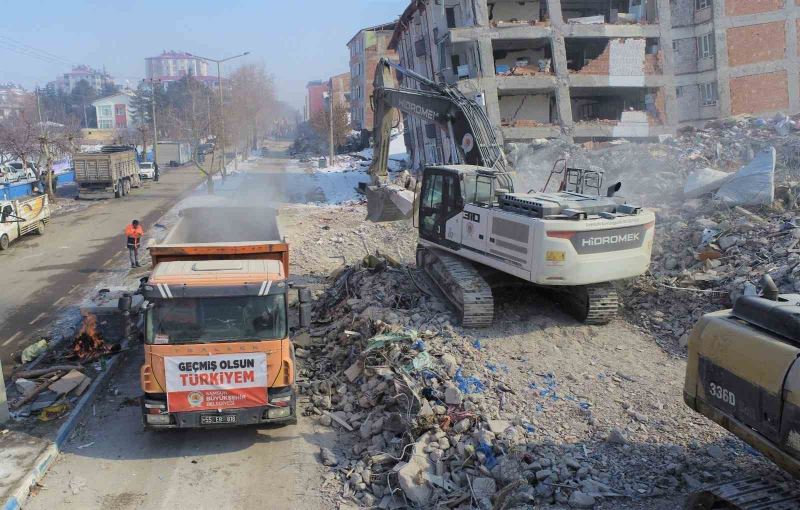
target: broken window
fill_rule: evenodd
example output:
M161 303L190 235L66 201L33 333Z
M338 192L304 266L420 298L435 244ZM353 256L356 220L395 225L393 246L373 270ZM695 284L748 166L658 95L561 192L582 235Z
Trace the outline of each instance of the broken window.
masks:
M447 7L445 10L447 25L448 28L454 28L458 25L456 25L455 7Z
M707 83L699 84L701 95L701 102L702 106L712 106L717 104L717 86L716 82Z
M676 98L680 98L683 97L684 93L684 87L682 86L677 86L676 89Z
M710 7L711 5L711 1L713 0L696 0L696 3L695 7L697 11L702 10Z
M532 75L541 73L548 74L552 73L552 54L549 39L515 40L492 40L496 75Z
M708 33L698 38L698 53L700 56L700 58L711 58L714 53L714 42L712 33Z

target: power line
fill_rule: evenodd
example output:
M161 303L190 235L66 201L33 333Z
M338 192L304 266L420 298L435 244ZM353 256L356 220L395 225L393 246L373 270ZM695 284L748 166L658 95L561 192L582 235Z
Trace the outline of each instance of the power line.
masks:
M60 60L69 64L69 60L66 58L48 51L37 48L15 40L10 38L6 36L0 35L0 39L6 40L11 42L19 46L22 46L29 49L50 57Z
M40 55L33 52L27 51L23 48L16 47L7 43L4 41L0 41L0 48L5 49L23 56L33 58L46 63L63 66L65 62L63 62Z

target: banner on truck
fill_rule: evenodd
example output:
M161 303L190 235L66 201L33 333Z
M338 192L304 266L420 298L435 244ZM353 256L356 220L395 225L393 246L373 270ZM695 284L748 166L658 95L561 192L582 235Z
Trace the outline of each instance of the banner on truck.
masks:
M173 412L198 411L262 406L267 404L267 364L266 353L242 353L233 354L202 356L177 356L165 358L168 411Z

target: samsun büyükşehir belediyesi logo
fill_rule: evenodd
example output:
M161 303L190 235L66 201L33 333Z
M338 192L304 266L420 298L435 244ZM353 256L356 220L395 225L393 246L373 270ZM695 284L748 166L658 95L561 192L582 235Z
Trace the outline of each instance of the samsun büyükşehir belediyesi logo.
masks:
M201 406L204 400L204 395L200 392L191 392L187 398L190 406L195 407Z

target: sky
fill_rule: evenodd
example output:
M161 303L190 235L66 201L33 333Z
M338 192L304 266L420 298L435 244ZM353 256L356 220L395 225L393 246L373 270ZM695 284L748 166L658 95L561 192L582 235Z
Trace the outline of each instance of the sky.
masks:
M14 82L29 88L44 85L70 69L70 64L85 64L98 68L104 67L122 85L129 83L134 87L145 75L145 57L156 56L164 50L182 51L218 59L248 51L250 55L224 65L223 74L234 69L238 63L261 63L275 79L279 98L301 110L307 82L349 71L347 43L357 30L396 19L408 4L408 0L121 0L27 0L4 3L2 30L0 34L0 83Z

